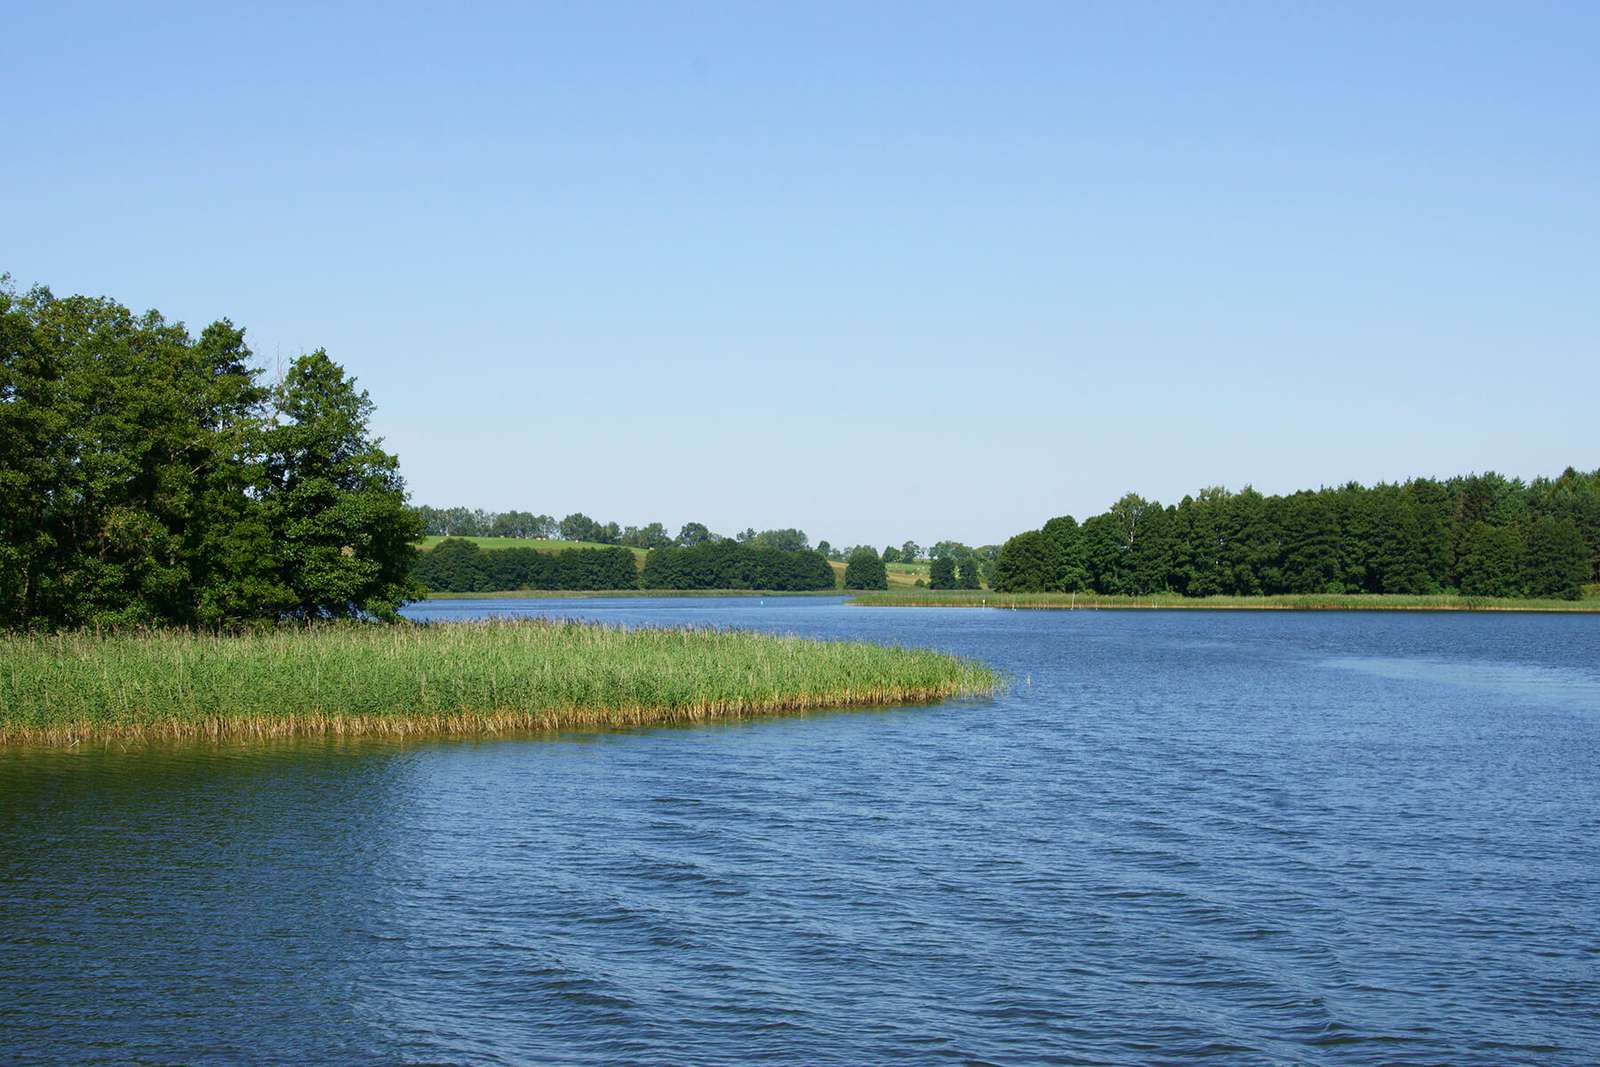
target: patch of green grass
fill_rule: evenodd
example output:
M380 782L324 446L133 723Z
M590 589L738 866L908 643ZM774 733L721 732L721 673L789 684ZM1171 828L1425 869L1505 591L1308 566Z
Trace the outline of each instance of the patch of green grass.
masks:
M589 549L619 547L600 543L549 539L474 536L454 538L473 542L486 550L517 548L529 548L548 553L557 553L573 549ZM430 534L417 543L422 552L430 550L447 538ZM641 561L646 554L645 549L629 548Z
M930 572L930 566L927 562L905 563L898 562L885 564L891 589L900 586L914 588L916 580L920 579L925 583L929 580Z
M346 626L275 630L229 637L177 631L0 637L0 741L63 744L96 738L453 733L597 728L721 719L810 709L897 705L993 691L999 679L985 666L936 652L855 642L828 642L739 631L617 628L588 623L520 620L435 625Z
M1446 595L1438 596L1322 594L1264 596L1221 596L1189 598L1167 593L1129 597L1057 593L1004 594L986 590L964 591L895 590L854 593L852 603L867 606L939 606L1071 610L1187 610L1480 611L1600 612L1600 597L1574 601L1532 598L1481 598Z
M889 563L885 565L890 590L915 588L915 582L919 579L927 583L929 575L929 567L927 563ZM830 565L835 573L836 585L842 587L843 576L847 566L845 562L829 560Z

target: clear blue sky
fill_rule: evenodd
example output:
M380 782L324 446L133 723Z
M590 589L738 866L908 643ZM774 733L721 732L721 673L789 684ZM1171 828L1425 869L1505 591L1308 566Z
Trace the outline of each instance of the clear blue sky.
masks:
M0 36L0 88L5 92L0 269L63 292L101 293L199 325L224 315L243 325L265 360L323 345L368 387L417 501L736 529L794 525L837 543L999 539L1060 513L1093 514L1129 488L1168 503L1210 483L1269 491L1492 468L1525 477L1600 461L1600 4L1205 4L473 5L12 5Z

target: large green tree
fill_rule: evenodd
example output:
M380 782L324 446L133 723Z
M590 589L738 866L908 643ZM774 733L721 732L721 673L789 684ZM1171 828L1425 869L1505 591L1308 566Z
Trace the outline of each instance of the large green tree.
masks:
M374 404L321 349L295 360L274 393L274 418L265 431L265 476L261 496L278 548L279 577L292 593L292 614L312 618L368 615L392 619L400 605L419 594L410 572L422 524L407 508L396 456L383 450L367 428Z
M1128 559L1127 528L1117 515L1103 513L1089 518L1081 526L1088 586L1092 591L1110 595L1120 595L1128 592Z
M1524 560L1524 584L1530 596L1578 599L1591 572L1588 548L1577 525L1570 519L1546 515L1535 518L1529 529Z
M1223 526L1225 542L1222 553L1224 592L1233 595L1256 595L1270 592L1280 550L1280 537L1268 499L1247 485L1243 490L1228 499Z
M137 315L109 298L57 297L40 287L21 294L0 283L0 571L0 625L29 628L137 624L228 625L254 619L363 614L387 617L418 588L407 577L422 519L407 509L396 463L367 433L371 402L321 351L295 361L277 389L263 387L241 330L222 319L195 336L153 311Z
M1524 548L1521 534L1516 528L1491 526L1483 522L1476 522L1461 541L1460 556L1457 565L1459 576L1459 591L1467 596L1509 597L1521 595L1523 589L1523 560Z
M575 512L562 519L559 524L559 535L563 540L606 543L607 535L607 526L582 513Z
M1302 492L1286 499L1280 512L1283 541L1283 559L1281 568L1283 591L1293 593L1335 593L1343 591L1340 551L1341 537L1336 510L1324 493Z
M20 296L0 283L0 625L18 626L60 610L59 517L66 482L71 473L70 415L63 401L63 363L38 319L53 298L41 288Z
M1196 497L1185 497L1178 507L1175 523L1177 535L1173 561L1174 586L1187 595L1200 597L1216 595L1224 592L1224 576L1223 557L1227 543L1224 528L1224 520L1229 506L1230 494L1220 486L1203 489Z
M1051 553L1045 536L1040 531L1027 531L1011 538L1001 547L995 568L992 586L997 592L1022 593L1047 591L1051 577ZM938 556L939 560L953 559L953 556Z
M871 589L888 589L887 570L882 560L873 548L864 546L851 552L843 579L843 588L864 590Z
M704 524L696 522L683 524L674 542L680 547L693 547L718 539Z
M1049 519L1040 532L1044 539L1047 564L1044 588L1050 591L1071 592L1085 588L1087 578L1082 533L1075 519L1069 515Z

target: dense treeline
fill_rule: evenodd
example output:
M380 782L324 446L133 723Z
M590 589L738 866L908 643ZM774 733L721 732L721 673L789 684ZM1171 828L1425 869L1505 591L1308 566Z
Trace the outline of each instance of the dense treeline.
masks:
M494 512L463 507L439 508L421 505L412 508L427 535L450 537L499 537L573 541L615 545L648 550L667 547L687 548L725 539L756 547L789 551L806 551L811 548L806 532L797 529L745 530L729 539L713 532L702 522L685 523L674 537L661 521L639 526L620 526L615 522L600 522L582 513L572 513L559 521L548 515L520 511Z
M428 590L439 592L480 592L516 590L729 589L800 591L831 589L835 584L833 570L818 552L761 548L724 539L685 548L666 546L649 552L641 574L634 551L621 547L543 552L528 548L487 549L470 540L450 537L418 557L412 573Z
M429 591L465 593L526 589L533 590L612 590L637 588L639 584L634 552L623 547L574 549L550 554L529 548L481 549L475 541L450 537L417 558L412 572Z
M1569 469L1559 477L1525 483L1493 473L1365 487L1357 484L1269 497L1248 488L1236 494L1214 487L1166 508L1129 493L1104 513L1079 523L1067 515L1009 539L996 560L993 586L1003 592L1086 591L1112 595L1169 592L1187 596L1316 593L1460 594L1474 596L1580 597L1585 583L1600 580L1600 470L1588 473Z
M598 543L648 550L671 547L689 548L725 540L758 548L797 552L813 550L807 532L793 528L758 530L749 527L728 538L697 522L685 523L674 537L661 521L638 526L620 526L615 522L601 522L579 512L558 520L547 514L519 511L495 512L464 507L437 508L420 504L412 508L427 535L446 537L496 537ZM873 551L884 564L948 559L962 576L971 571L971 577L952 578L953 584L934 588L979 588L973 582L990 581L1000 547L988 544L975 549L957 541L943 540L925 549L913 540ZM834 546L825 540L817 542L814 550L829 560L845 562L863 546Z
M654 549L647 556L641 580L642 587L652 589L747 589L781 591L811 591L835 588L834 572L823 555L816 551L779 549L732 541L715 541L688 548L668 547Z
M15 628L161 624L228 626L255 620L367 615L391 618L400 604L420 592L408 575L421 525L406 506L396 459L367 433L372 403L322 350L295 359L276 383L264 383L241 330L224 318L195 335L152 310L140 315L108 298L56 297L42 286L19 294L0 276L0 626Z

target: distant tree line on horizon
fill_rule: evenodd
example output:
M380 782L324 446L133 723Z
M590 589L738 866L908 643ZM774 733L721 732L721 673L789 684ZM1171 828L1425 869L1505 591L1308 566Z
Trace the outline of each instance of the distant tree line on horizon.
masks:
M726 539L706 542L690 547L665 546L648 551L641 571L634 552L626 547L577 548L551 553L523 547L493 549L464 538L447 538L415 560L413 576L430 591L463 593L519 590L740 589L783 591L811 591L833 589L837 582L828 561L817 551L772 549Z
M634 553L625 547L581 548L557 552L543 552L530 548L481 549L476 542L462 538L447 538L429 551L418 553L411 573L428 591L465 593L513 590L612 590L637 588L639 576Z
M1110 595L1179 594L1184 596L1349 593L1579 598L1587 583L1600 581L1600 470L1584 473L1570 468L1558 477L1526 483L1491 472L1440 480L1422 478L1367 487L1357 484L1268 497L1248 487L1238 493L1212 487L1167 507L1128 492L1106 512L1079 523L1070 515L1010 538L1000 550L993 572L992 587L1001 592L1091 592Z
M722 540L689 547L663 547L651 550L645 560L641 578L642 588L679 590L702 589L746 589L784 591L816 591L836 588L835 574L824 555L814 550L769 548L754 543Z
M661 521L639 526L622 526L615 522L600 522L578 511L558 520L551 515L519 511L496 512L457 506L446 508L418 505L411 507L421 522L424 535L444 537L496 537L567 541L620 546L648 550L671 547L690 548L709 543L724 541L783 551L812 551L813 547L805 531L793 528L761 530L747 528L730 537L715 533L702 522L685 523L674 537ZM975 573L988 571L998 554L998 546L990 545L975 549L956 541L939 541L926 550L913 540L874 551L883 563L910 563L948 558L958 566L967 559ZM846 562L860 546L834 546L825 540L816 543L815 550L831 561Z
M649 550L667 547L685 548L722 540L788 551L800 551L812 548L805 532L797 529L745 530L730 539L713 532L703 523L686 522L674 537L661 521L639 526L621 526L615 522L600 522L578 511L558 520L551 516L521 511L494 512L463 507L438 508L417 504L411 509L421 520L423 535L447 537L497 537L584 542Z

